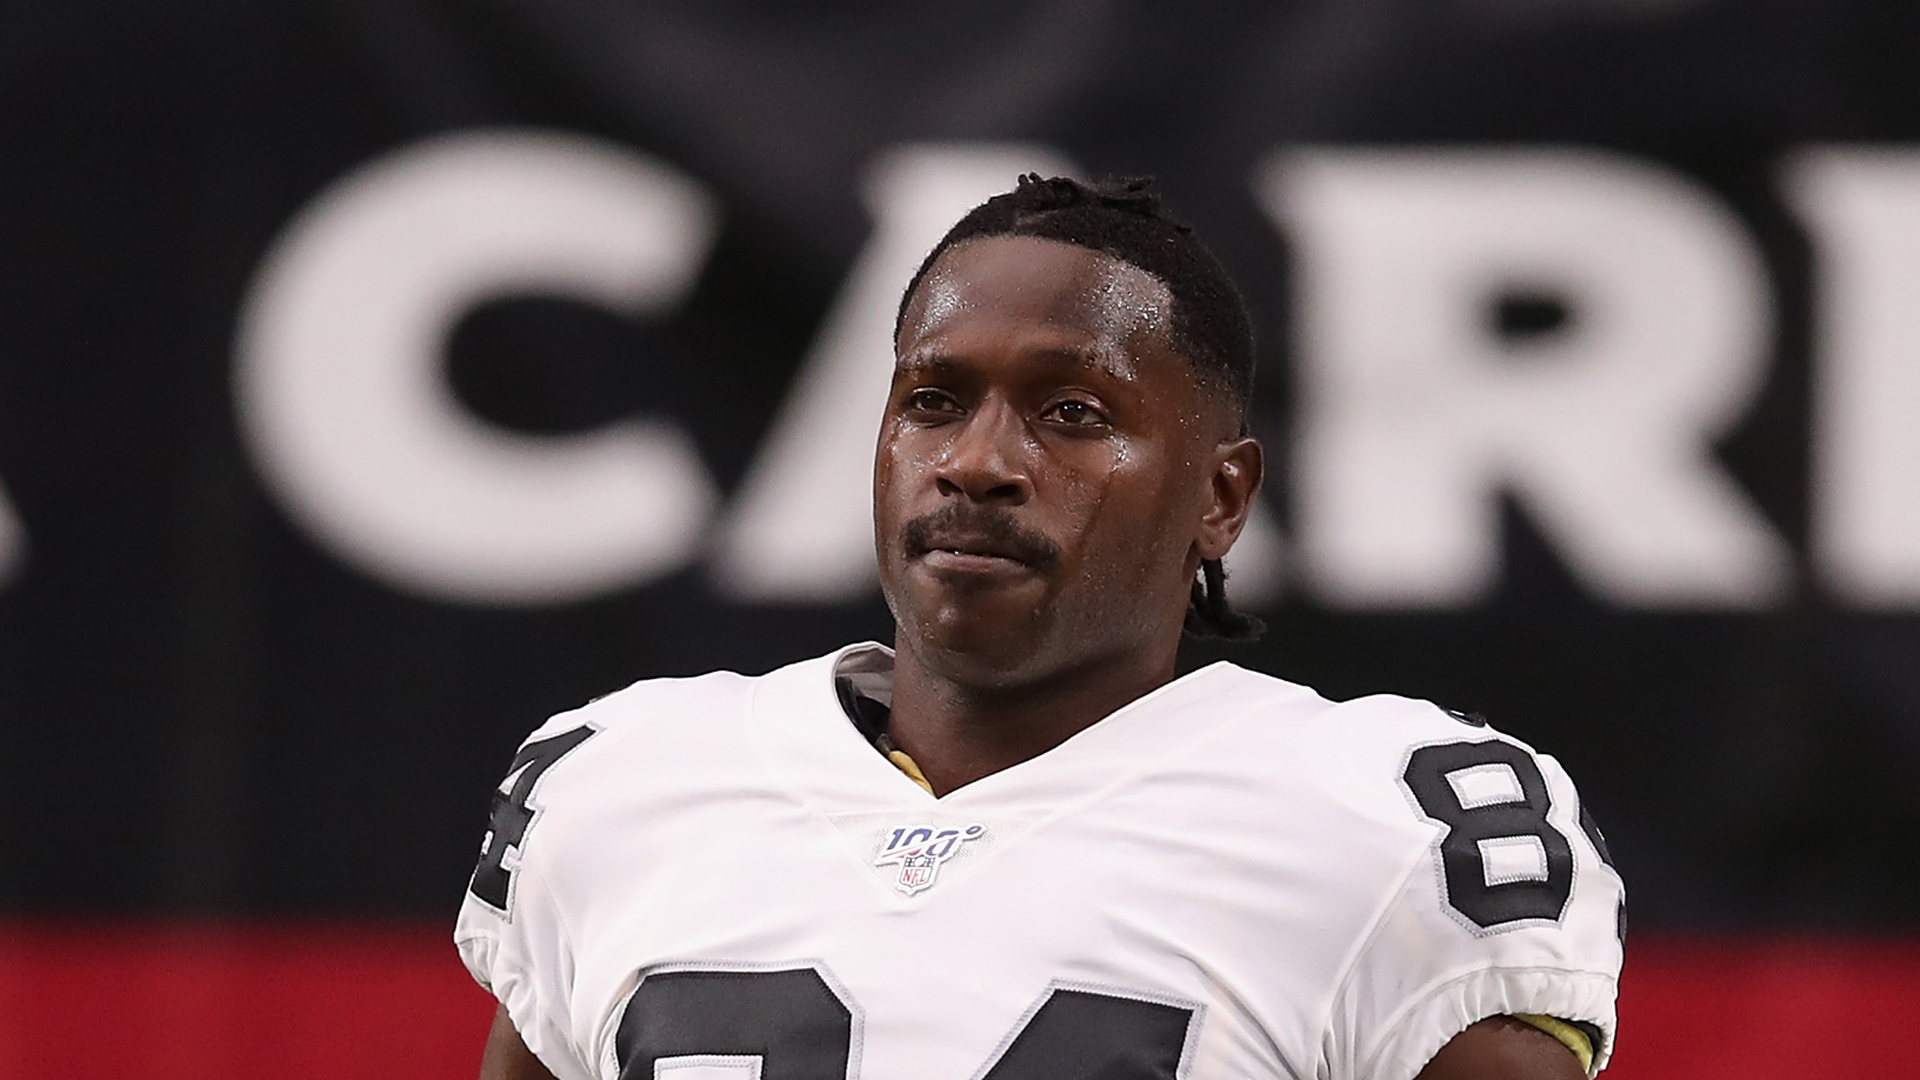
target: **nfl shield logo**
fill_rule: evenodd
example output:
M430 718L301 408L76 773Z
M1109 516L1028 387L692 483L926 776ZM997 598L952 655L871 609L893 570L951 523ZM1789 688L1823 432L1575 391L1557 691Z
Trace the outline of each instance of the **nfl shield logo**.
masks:
M898 887L910 894L931 885L936 873L937 863L931 855L920 855L902 859L898 879Z
M964 843L978 839L987 832L984 824L970 824L961 828L921 826L912 826L893 829L884 847L874 860L874 866L898 865L899 869L894 884L901 893L910 896L933 886L940 866L955 855Z

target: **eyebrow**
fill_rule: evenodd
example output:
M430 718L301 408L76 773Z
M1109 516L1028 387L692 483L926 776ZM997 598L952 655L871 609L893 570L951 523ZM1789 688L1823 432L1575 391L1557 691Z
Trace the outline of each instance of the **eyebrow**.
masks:
M1131 374L1120 369L1115 361L1098 350L1080 347L1038 347L1027 354L1036 361L1053 366L1069 366L1080 369L1097 371L1122 380L1131 381ZM968 371L971 366L963 356L946 353L912 354L897 358L894 367L895 374L937 374Z

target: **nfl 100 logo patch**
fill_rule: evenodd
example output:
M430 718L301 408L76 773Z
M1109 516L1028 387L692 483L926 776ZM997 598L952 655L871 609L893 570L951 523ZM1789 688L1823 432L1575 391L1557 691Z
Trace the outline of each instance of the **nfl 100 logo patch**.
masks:
M963 844L983 837L988 832L985 825L976 823L958 827L909 826L893 829L873 862L876 867L899 866L894 885L902 894L911 896L930 887L935 883L940 867L960 851Z

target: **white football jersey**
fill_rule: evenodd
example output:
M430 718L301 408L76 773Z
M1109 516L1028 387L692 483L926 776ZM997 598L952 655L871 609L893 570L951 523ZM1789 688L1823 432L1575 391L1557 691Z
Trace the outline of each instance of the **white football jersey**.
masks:
M1469 1023L1502 1013L1542 1013L1599 1028L1598 1067L1611 1049L1624 889L1568 777L1552 758L1424 702L1384 695L1336 704L1303 687L1220 662L1160 687L1044 754L935 799L900 772L854 728L836 695L836 671L882 684L891 654L869 644L751 678L730 673L643 682L547 722L523 746L495 801L493 821L455 932L465 964L503 1003L526 1044L560 1080L1066 1080L1073 1077L1408 1079Z

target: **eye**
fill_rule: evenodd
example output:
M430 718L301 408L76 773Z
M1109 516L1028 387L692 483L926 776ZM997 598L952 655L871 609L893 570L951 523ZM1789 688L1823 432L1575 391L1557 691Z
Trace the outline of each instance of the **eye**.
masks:
M933 387L919 387L908 392L902 400L902 408L905 413L927 415L951 415L960 412L959 402L949 392Z
M1069 398L1052 403L1040 413L1042 420L1068 427L1079 428L1090 428L1103 427L1109 423L1107 416L1093 403L1075 398Z

